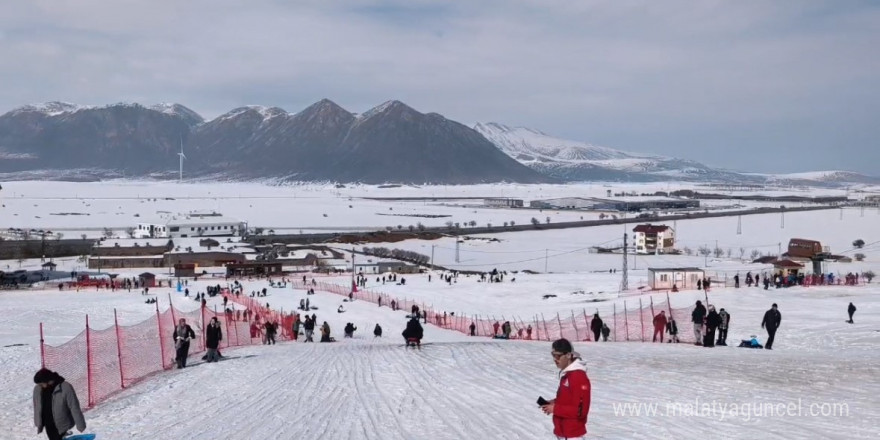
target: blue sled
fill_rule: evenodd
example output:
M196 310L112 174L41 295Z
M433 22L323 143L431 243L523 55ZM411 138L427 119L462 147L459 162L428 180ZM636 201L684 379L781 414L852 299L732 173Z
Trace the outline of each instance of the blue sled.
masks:
M64 440L95 440L96 438L96 434L77 434L79 435L68 436L70 437L65 437Z

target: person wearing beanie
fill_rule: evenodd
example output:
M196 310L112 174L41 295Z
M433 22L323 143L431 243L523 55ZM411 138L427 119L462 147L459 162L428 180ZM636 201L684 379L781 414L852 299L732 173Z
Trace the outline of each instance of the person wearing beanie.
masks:
M557 367L562 372L556 398L541 405L541 409L544 413L553 417L554 435L561 439L568 439L585 438L587 431L586 427L591 397L591 384L586 372L586 364L580 359L580 355L573 351L572 344L565 338L553 341L551 354Z
M768 333L768 338L767 342L764 346L765 349L770 350L773 344L776 332L781 323L781 314L778 310L777 304L773 302L771 309L765 312L765 314L761 324L761 327L766 329Z
M59 374L43 367L35 373L34 380L35 386L33 392L34 422L38 434L45 431L49 440L61 440L65 434L75 426L82 433L86 428L86 423L74 388Z

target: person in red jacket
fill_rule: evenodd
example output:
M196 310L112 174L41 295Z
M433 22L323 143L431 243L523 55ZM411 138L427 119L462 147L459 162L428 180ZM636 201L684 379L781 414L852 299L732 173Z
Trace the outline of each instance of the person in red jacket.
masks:
M652 342L657 342L659 338L659 341L661 344L662 342L665 331L666 326L668 321L664 311L659 312L653 319L654 332Z
M586 372L586 364L580 359L580 355L574 351L570 342L564 338L553 341L551 354L557 367L561 370L560 384L555 399L548 402L541 407L544 413L553 416L554 432L558 439L584 439L587 433L586 426L590 406L591 392L591 384Z

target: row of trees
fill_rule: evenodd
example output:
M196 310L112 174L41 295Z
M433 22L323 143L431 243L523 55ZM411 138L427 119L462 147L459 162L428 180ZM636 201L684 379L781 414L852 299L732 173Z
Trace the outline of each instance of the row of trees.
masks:
M391 249L383 247L362 247L362 252L366 254L382 258L390 258L412 262L418 264L426 264L430 261L430 257L416 252L399 249Z

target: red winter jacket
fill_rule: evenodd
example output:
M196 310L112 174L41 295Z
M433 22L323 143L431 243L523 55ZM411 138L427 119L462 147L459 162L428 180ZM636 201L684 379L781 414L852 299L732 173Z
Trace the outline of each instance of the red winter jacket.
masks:
M586 365L582 360L578 359L564 369L554 404L553 416L554 434L559 437L568 438L585 436L588 412L590 407L591 385L586 373Z

